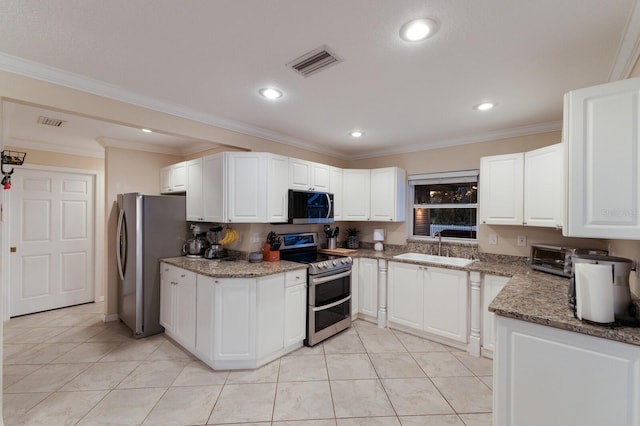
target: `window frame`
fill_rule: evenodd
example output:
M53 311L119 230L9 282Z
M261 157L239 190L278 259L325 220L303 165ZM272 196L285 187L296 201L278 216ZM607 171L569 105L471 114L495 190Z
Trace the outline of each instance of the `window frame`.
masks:
M477 194L477 203L459 204L415 204L415 186L451 183L466 183L475 182L477 187L479 182L479 169L467 170L409 175L407 180L408 184L409 205L410 209L408 233L411 240L438 241L438 237L419 235L414 235L414 226L415 208L439 209L475 208L476 214L476 238L442 237L442 240L450 242L473 243L478 244L479 210L479 194Z

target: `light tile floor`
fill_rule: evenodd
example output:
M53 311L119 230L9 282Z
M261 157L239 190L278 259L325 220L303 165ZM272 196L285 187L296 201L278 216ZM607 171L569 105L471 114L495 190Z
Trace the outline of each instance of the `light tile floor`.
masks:
M369 322L355 321L354 327L312 348L304 348L254 371L214 371L191 356L163 335L135 340L127 328L119 323L102 324L102 304L89 304L12 319L4 325L4 425L89 425L108 424L181 425L234 424L336 426L367 425L491 425L492 397L492 361L472 357L462 351L404 333L378 328Z

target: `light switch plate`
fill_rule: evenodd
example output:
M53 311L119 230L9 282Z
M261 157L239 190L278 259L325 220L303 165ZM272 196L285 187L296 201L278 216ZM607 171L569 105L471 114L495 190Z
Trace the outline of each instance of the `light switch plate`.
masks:
M497 234L489 234L489 244L492 245L497 245Z
M526 246L526 236L517 236L517 246L523 247Z

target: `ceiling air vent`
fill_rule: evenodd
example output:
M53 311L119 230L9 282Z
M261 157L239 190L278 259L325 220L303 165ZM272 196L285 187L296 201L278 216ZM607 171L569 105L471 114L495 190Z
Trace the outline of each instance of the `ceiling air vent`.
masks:
M64 125L66 121L49 117L39 116L38 121L39 124L56 127L60 127Z
M325 45L316 49L303 55L287 64L287 66L305 77L309 76L325 69L342 61L336 55L329 51Z

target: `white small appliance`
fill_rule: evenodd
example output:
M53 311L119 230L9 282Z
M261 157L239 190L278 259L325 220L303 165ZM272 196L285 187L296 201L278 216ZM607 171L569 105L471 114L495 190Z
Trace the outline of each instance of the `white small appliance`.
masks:
M375 251L383 251L383 247L384 235L384 229L374 229L373 235L373 239L375 242L374 247Z
M633 262L629 259L619 257L595 255L572 255L573 274L569 294L570 303L574 303L574 311L576 318L602 324L620 323L626 325L635 325L637 321L633 307L629 283L630 272L633 268Z

